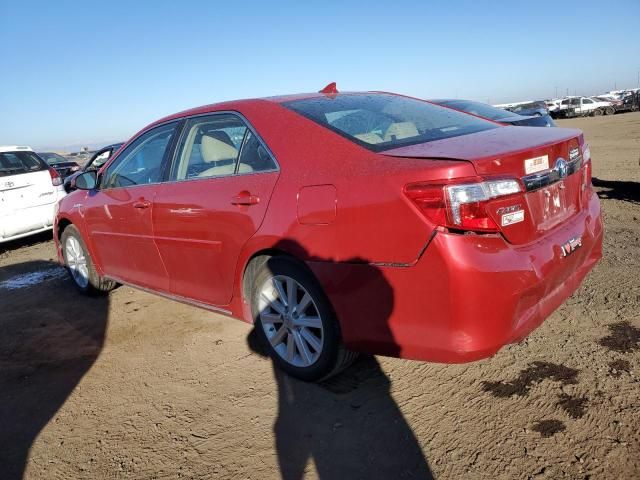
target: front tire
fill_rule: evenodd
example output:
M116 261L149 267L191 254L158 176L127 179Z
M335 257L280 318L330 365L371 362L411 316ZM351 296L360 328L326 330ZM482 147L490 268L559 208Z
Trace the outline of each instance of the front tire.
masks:
M342 342L338 322L328 299L315 278L308 269L291 259L284 257L272 257L261 266L254 278L251 293L251 302L256 332L276 366L290 375L305 381L317 381L333 376L345 368L356 358L356 354L347 350Z
M61 236L61 244L65 265L76 288L82 293L88 295L103 294L108 292L117 286L116 282L102 278L98 275L88 250L84 242L80 233L75 226L69 225L64 230Z

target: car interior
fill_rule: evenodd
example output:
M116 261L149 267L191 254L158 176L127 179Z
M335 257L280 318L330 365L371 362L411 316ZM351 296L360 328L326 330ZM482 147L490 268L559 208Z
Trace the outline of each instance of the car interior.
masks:
M175 178L179 180L193 178L215 177L230 175L237 173L248 173L273 169L275 166L272 159L253 133L246 126L238 124L238 120L234 118L231 124L223 125L217 120L193 125L185 138Z

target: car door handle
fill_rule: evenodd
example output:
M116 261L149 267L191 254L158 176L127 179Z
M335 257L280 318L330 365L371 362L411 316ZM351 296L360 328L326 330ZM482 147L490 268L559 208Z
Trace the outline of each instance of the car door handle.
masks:
M243 191L237 195L232 198L231 204L236 205L253 205L258 204L260 200L258 196L250 194L251 193L247 191Z
M149 208L152 202L142 199L139 200L133 203L133 206L134 208L143 209Z

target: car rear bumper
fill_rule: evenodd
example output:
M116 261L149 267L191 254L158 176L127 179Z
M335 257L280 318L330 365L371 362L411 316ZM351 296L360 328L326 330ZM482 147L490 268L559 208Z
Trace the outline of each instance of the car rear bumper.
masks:
M593 193L588 208L535 243L519 246L508 244L501 235L463 235L440 232L436 234L418 262L412 266L377 266L373 264L309 262L333 305L339 318L344 341L350 349L405 358L452 363L471 361L493 355L504 345L521 340L539 325L574 292L602 256L603 228L598 197ZM576 237L581 238L582 246L567 256L563 256L561 245Z

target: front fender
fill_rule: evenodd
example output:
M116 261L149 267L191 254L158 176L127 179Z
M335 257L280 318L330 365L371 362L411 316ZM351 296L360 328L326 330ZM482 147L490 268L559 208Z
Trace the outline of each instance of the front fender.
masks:
M83 212L84 199L86 198L87 192L81 191L75 191L63 198L60 204L58 213L54 222L54 239L58 260L61 265L64 265L64 259L62 253L62 247L60 243L60 238L62 234L60 227L72 224L78 229L87 248L90 256L98 275L103 276L103 271L102 266L99 260L99 256L95 252L95 248L92 239L87 230Z

